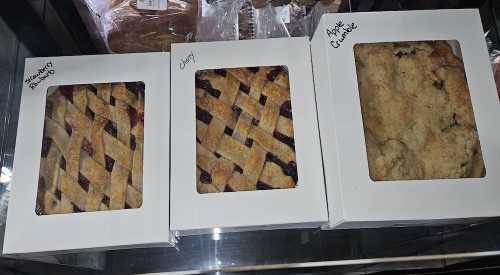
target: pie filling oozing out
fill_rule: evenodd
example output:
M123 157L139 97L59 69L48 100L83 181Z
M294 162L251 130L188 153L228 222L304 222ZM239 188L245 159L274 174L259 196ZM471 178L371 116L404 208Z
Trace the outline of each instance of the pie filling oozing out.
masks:
M40 167L36 211L37 215L42 215L110 210L133 208L139 208L142 203L142 187L144 131L144 82L121 83L57 86L53 93L49 92L47 96Z
M227 192L274 189L294 188L297 183L297 173L288 72L281 66L258 67L205 70L196 72L196 129L197 189L199 193Z
M463 63L461 59L455 56L447 41L427 41L425 42L409 42L357 44L354 49L370 176L374 181L393 180L411 180L482 177L486 174Z

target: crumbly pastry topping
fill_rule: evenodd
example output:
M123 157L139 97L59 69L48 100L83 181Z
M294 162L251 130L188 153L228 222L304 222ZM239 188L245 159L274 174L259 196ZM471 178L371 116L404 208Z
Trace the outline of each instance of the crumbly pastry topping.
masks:
M463 64L454 54L448 43L443 41L426 42L375 43L367 44L357 44L354 48L369 167L370 178L377 180L443 179L448 178L480 177L485 175L483 160Z
M197 189L199 193L258 190L280 188L294 188L297 183L297 173L288 72L280 66L270 67L222 69L200 71L196 75L196 113Z
M36 211L40 215L136 208L141 206L142 200L143 147L144 143L144 84L140 82L61 86L47 96Z

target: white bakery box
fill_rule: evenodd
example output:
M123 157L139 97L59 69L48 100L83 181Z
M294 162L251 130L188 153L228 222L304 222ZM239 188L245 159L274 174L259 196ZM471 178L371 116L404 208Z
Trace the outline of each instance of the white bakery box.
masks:
M171 68L172 72L171 159L171 230L180 235L263 229L318 227L325 224L328 220L314 92L309 39L295 38L178 44L172 46Z
M169 246L173 242L169 230L169 122L170 53L148 53L141 54L65 57L50 57L26 59L10 200L8 211L3 249L3 254L18 255L56 254L61 252L151 246Z
M500 192L500 145L497 121L500 116L500 110L478 10L431 10L421 11L346 13L324 15L311 41L311 45L329 212L329 225L324 228L350 228L428 224L458 221L464 219L500 216L500 204L497 197Z

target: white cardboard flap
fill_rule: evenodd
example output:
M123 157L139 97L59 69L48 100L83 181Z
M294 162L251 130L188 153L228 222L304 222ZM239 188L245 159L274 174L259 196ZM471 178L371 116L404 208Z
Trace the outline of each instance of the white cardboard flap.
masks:
M174 44L172 48L172 191L171 199L172 211L171 229L182 234L209 232L214 228L218 230L247 230L251 228L264 229L299 227L316 227L326 222L327 217L319 138L316 118L314 92L310 58L309 42L307 38L291 38L287 39L275 39L204 43ZM200 70L268 66L282 65L288 67L298 176L298 182L296 188L273 190L198 194L196 186L196 130L195 97L195 73Z
M93 56L33 58L26 60L25 71L25 83L23 87L12 181L12 191L9 206L3 251L5 254L28 253L41 253L105 248L110 247L115 249L128 246L167 245L171 242L169 231L169 136L168 131L169 103L170 57L169 53L151 53ZM46 99L48 87L63 85L124 82L141 81L145 83L143 185L142 204L139 208L38 216L35 212Z
M500 172L496 167L500 161L500 146L496 129L497 119L500 115L495 85L493 80L478 10L431 10L425 11L377 12L334 14L324 15L311 43L323 154L329 204L330 226L337 226L349 221L358 226L376 226L377 222L414 221L499 216L500 208L495 195L500 191ZM358 43L412 41L425 41L429 40L457 40L460 46L486 170L485 178L469 178L434 180L388 181L376 183L369 178L367 156L360 104L353 46Z

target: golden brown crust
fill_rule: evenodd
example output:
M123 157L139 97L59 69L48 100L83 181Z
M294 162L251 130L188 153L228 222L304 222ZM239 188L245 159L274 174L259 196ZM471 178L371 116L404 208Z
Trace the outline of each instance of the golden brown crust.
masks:
M354 47L361 104L370 175L373 180L440 179L445 178L479 177L484 174L484 165L463 65L461 60L455 56L449 44L443 41L432 42L411 42L358 44Z
M297 181L297 175L289 90L288 85L288 73L280 66L254 68L238 68L218 70L205 70L196 74L197 141L197 189L199 193L206 193L230 191L242 191L277 188L294 188Z
M138 208L142 203L143 139L144 84L134 83L114 83L108 84L61 86L54 92L48 95L41 157L36 211L38 215L99 211L111 209Z

